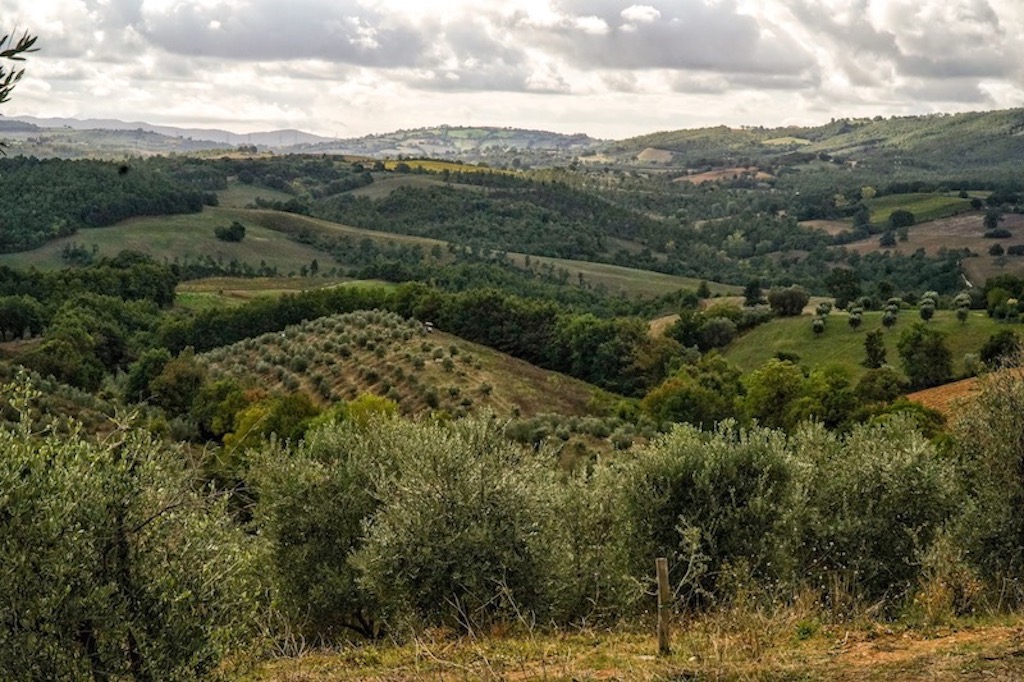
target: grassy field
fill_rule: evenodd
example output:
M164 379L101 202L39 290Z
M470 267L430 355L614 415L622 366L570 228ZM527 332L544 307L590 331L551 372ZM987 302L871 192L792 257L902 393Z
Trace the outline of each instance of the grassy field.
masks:
M1009 617L988 622L963 620L946 626L911 628L890 623L855 622L838 625L820 625L815 618L800 618L795 614L771 619L759 614L699 616L677 627L670 656L657 656L657 641L651 631L584 630L545 634L528 633L510 636L480 635L458 639L449 632L432 631L404 645L352 646L329 652L310 651L264 665L247 678L250 682L435 681L439 682L545 680L551 682L598 680L651 682L694 680L778 681L891 682L937 682L1022 679L1024 672L1021 617Z
M239 305L259 296L274 296L299 292L307 290L337 286L356 287L372 286L377 287L395 287L393 284L375 280L346 280L308 277L247 278L233 277L214 277L183 282L178 285L176 292L176 303L181 307L199 310Z
M582 273L584 282L592 286L603 285L611 294L622 293L627 295L656 296L675 292L681 289L697 290L702 280L630 268L616 265L538 256L530 256L531 263L534 268L541 263L568 270L570 283L578 282ZM742 287L709 281L708 286L713 294L731 295L742 292ZM516 265L525 267L525 254L509 253L509 256Z
M278 190L249 185L236 181L230 181L226 190L219 191L217 194L220 206L228 208L244 208L250 205L254 205L257 197L267 200L282 201L287 201L293 197L285 192Z
M251 219L254 212L222 207L207 207L201 213L133 218L109 227L82 230L76 235L52 241L32 251L0 255L0 264L15 267L34 266L41 269L55 269L65 266L59 252L65 245L76 242L90 249L95 245L100 256L112 256L125 249L135 250L150 255L159 260L189 259L197 260L208 255L227 263L234 259L256 267L263 261L283 274L295 272L315 259L325 268L331 263L330 255L311 247L291 241L286 235L263 226ZM214 236L214 227L228 225L234 220L240 220L247 228L245 240L235 243L221 241Z
M876 197L865 202L870 210L870 220L873 224L880 225L887 223L892 212L898 209L908 210L913 213L917 222L923 222L943 218L963 212L971 210L969 198L930 193L912 193L908 194L898 194Z
M824 334L816 338L811 327L811 317L807 315L791 318L778 318L756 328L741 337L725 349L724 356L746 372L756 369L780 352L796 353L800 358L800 363L812 367L819 367L830 364L841 366L856 380L867 370L860 364L864 358L864 338L867 333L879 328L883 329L888 363L899 369L900 365L896 344L901 332L920 319L916 310L902 310L896 325L887 332L881 325L881 312L871 311L863 313L863 323L857 331L850 328L845 314L834 312L829 316ZM939 310L928 324L932 328L947 334L946 342L952 354L954 374L963 374L963 358L966 353L976 353L989 337L1007 326L991 319L982 311L972 311L967 322L961 326L952 311Z

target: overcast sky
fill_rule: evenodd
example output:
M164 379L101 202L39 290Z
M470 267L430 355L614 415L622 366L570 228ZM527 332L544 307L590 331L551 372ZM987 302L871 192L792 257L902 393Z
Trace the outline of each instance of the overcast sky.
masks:
M834 117L980 110L1024 106L1024 0L265 0L0 0L3 33L15 28L39 35L40 52L30 56L24 78L0 114L139 119L156 124L229 128L240 133L287 127L342 138L436 124L518 126L617 138L659 130L718 125L773 125L819 123Z

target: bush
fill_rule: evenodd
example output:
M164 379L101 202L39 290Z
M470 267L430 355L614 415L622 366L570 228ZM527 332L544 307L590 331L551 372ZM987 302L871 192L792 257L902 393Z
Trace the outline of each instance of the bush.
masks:
M734 433L728 421L715 433L703 433L692 426L679 426L611 468L620 490L617 545L630 575L649 576L654 557L667 556L676 593L685 602L704 603L715 594L716 576L728 566L746 565L757 577L770 578L786 573L789 532L788 516L793 504L795 470L781 433L762 429Z
M802 314L804 308L807 304L810 297L808 292L800 286L791 286L784 288L774 288L769 291L768 295L768 299L771 309L781 316L794 316Z
M228 653L251 647L261 605L259 540L242 532L231 520L224 502L196 485L197 472L183 465L187 457L154 441L147 432L124 430L102 444L88 442L76 433L35 437L33 425L24 420L17 428L0 427L0 490L4 491L0 524L0 641L0 678L15 680L46 679L137 679L194 680L212 673Z
M866 599L898 598L915 585L920 574L919 554L924 551L959 503L953 468L937 453L906 419L894 418L884 425L858 426L844 439L817 425L807 425L794 437L793 448L802 466L801 488L806 494L801 522L802 536L796 556L800 570L825 594L836 579Z
M216 227L214 231L217 238L224 241L239 242L244 239L246 232L246 227L237 221L233 221L229 227L220 226Z
M365 542L353 555L351 563L361 571L361 586L379 601L391 622L410 622L420 625L442 625L465 630L499 619L511 620L517 612L546 619L556 615L563 583L559 574L565 539L560 534L552 500L560 497L557 474L545 464L551 457L514 446L488 420L464 420L445 426L396 422L377 424L367 442L391 467L377 469L372 484L381 506L367 527Z
M1009 599L1018 605L1024 601L1024 587L1020 570L1024 563L1024 517L1020 513L1024 500L1024 387L1019 376L1009 372L997 372L983 379L980 393L965 409L953 427L953 451L962 464L961 475L972 495L955 527L955 534L973 566L999 590L1002 599Z

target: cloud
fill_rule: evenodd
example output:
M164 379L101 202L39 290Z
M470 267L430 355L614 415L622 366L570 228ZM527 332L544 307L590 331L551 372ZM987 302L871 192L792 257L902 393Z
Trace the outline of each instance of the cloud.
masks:
M797 74L813 66L808 53L800 46L777 34L764 30L755 18L740 13L734 0L707 3L702 0L660 0L643 5L607 0L588 1L562 0L553 5L562 19L538 26L526 20L513 28L527 41L559 55L582 70L609 69L654 69L701 70L728 73L776 73ZM598 32L580 30L579 20L584 16L602 22L609 30Z

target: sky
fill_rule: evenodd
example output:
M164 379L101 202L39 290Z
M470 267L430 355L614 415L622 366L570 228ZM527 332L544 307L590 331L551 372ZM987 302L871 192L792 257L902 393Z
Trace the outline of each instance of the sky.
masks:
M117 119L187 127L216 127L243 133L291 127L331 137L352 137L439 124L513 126L618 139L654 131L709 126L819 124L834 118L987 110L1024 106L1024 0L250 0L0 0L1 33L30 31L41 49L24 63L27 72L0 114Z

